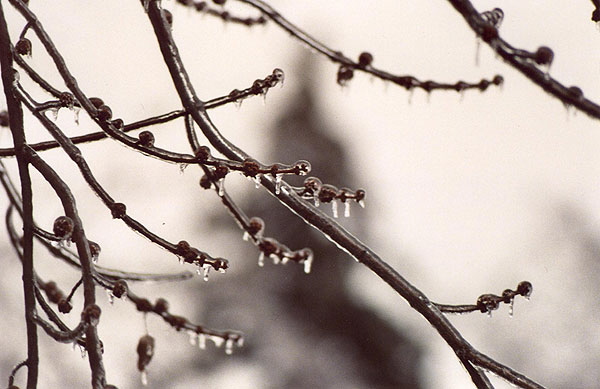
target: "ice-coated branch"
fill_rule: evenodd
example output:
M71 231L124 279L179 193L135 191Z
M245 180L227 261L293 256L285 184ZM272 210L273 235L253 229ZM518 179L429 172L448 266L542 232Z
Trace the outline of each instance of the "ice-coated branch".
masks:
M448 0L453 7L460 13L472 30L502 58L534 83L551 95L557 98L565 105L575 107L596 119L600 119L600 106L585 97L581 88L576 86L565 86L550 76L547 70L555 54L548 47L542 46L533 52L517 49L500 37L499 30L475 9L470 0Z
M478 364L479 360L475 360L473 356L480 355L463 337L444 315L424 294L405 279L374 252L333 220L307 202L291 190L283 190L287 185L277 192L274 180L267 179L263 174L261 184L272 194L295 213L334 242L343 250L368 267L402 296L416 310L423 315L453 349L463 364ZM150 1L147 5L148 16L155 32L164 60L168 68L175 87L183 105L212 145L222 154L232 160L242 161L251 157L222 136L212 122L195 92L171 34L170 26L164 16L159 1ZM494 361L497 371L505 372L501 376L512 383L518 383L525 388L540 388L541 386L522 375L499 363ZM487 387L479 372L465 365L477 387Z
M74 198L69 188L53 169L31 149L26 146L25 150L28 160L52 187L61 201L67 217L72 220L74 225L71 238L76 245L80 261L84 290L84 311L93 307L97 307L95 304L95 287L92 270L93 266L92 261L92 254L79 217ZM91 320L86 330L86 348L89 358L89 362L92 373L92 387L95 389L102 389L105 383L105 373L102 358L101 344L97 332L97 320Z
M224 22L233 23L244 25L249 27L257 25L264 25L268 20L261 15L257 17L240 17L232 14L228 11L224 9L212 8L207 1L187 0L177 0L178 3L188 7L192 8L201 13L217 17L224 21ZM225 1L221 2L225 4Z
M355 71L361 71L372 75L383 80L388 81L403 87L407 90L422 89L428 92L435 90L453 90L460 92L470 89L486 90L491 85L499 85L503 83L503 78L497 75L490 80L483 79L478 82L471 82L459 81L451 83L428 80L423 81L411 75L397 75L373 66L373 55L368 52L362 52L356 60L349 58L340 51L334 50L316 39L295 25L264 1L258 0L236 0L249 5L259 10L268 18L292 36L326 57L334 63L339 64L337 76L337 82L341 85L347 84L353 77Z
M25 305L25 316L27 336L27 359L26 363L28 368L27 385L28 389L36 388L38 380L38 373L39 357L37 327L33 320L36 314L35 297L35 281L33 253L33 232L34 228L33 217L32 188L27 157L25 150L26 141L23 123L23 112L21 104L16 97L14 93L15 84L18 80L18 75L13 68L11 41L2 3L0 3L0 68L4 92L8 110L9 124L12 135L17 161L21 185L23 228L22 251L22 277Z

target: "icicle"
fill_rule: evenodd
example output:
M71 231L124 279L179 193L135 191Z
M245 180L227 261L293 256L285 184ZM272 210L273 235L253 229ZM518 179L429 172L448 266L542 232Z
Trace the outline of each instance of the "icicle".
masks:
M493 310L489 309L487 311L487 317L490 318L492 317L492 311Z
M475 66L478 67L479 67L480 61L480 53L481 41L478 36L476 39L475 62Z
M311 270L313 259L313 255L311 254L305 259L303 263L304 267L304 272L307 274L309 274Z
M93 255L92 256L92 260L93 264L97 264L98 263L99 255L97 254Z
M243 347L244 343L244 339L241 335L237 340L236 343L237 347Z
M314 198L314 205L315 207L319 207L320 203L318 196L315 193Z
M231 355L233 352L233 346L234 342L233 339L228 338L225 343L225 352L227 355Z
M200 334L198 334L198 345L199 349L204 350L206 349L206 335L202 333Z
M58 117L59 108L53 108L49 109L49 110L51 114L51 117L53 121L57 121Z
M226 273L226 269L224 268L220 268L219 271L219 273L224 274Z
M332 202L332 213L334 218L338 218L338 205L334 198L334 200Z
M408 91L408 104L411 105L412 103L414 92L414 88L411 87Z
M261 251L259 254L258 262L258 266L261 267L265 266L264 265L264 252Z
M259 189L261 185L260 177L261 176L257 174L257 175L253 177L254 182L255 184L255 188L258 189Z
M225 192L223 191L225 190L224 185L224 179L219 179L218 182L218 195L221 197L223 197Z
M350 203L349 201L345 201L344 204L344 217L346 217L346 218L350 217Z
M209 279L209 274L211 266L207 264L206 263L203 267L203 277L204 281L208 281Z
M111 305L114 304L114 297L115 297L111 289L106 289L107 297L108 297L108 301Z
M148 384L148 378L146 370L142 370L140 373L140 379L143 386L147 386Z
M143 4L145 12L148 13L149 9L149 6L150 0L143 0Z
M272 260L275 265L276 265L280 263L280 258L275 254L270 254L270 256L269 256Z
M513 318L514 308L514 299L511 299L509 305L509 317Z
M194 331L188 331L190 345L194 346L197 344L199 335Z
M80 348L81 358L84 359L85 359L87 355L87 351L85 347L80 345L79 348Z
M250 237L250 234L246 231L244 231L243 236L243 241L248 241Z
M286 264L289 262L289 258L285 256L282 258L281 259L281 264L285 265Z
M209 336L209 337L213 342L217 348L219 348L223 345L224 341L224 339L218 336Z
M282 175L278 174L276 174L275 177L275 194L278 195L280 194L281 190Z
M76 125L79 125L79 116L81 109L78 107L73 107L74 119Z
M358 203L362 208L365 208L365 201L363 200L359 200Z
M180 162L179 167L180 173L183 174L188 165L189 164L181 163Z
M180 265L183 265L185 262L183 257L182 256L178 256L178 261Z

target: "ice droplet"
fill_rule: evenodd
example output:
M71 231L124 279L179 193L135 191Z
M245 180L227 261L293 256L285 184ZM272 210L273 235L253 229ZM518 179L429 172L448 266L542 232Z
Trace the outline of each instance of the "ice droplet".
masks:
M280 194L281 190L282 175L278 174L276 175L275 176L275 194L278 195Z
M250 234L246 231L244 231L243 235L243 239L244 241L248 241L250 237Z
M219 348L223 345L224 341L224 339L218 336L209 336L209 337L213 342L217 348Z
M347 200L344 204L344 217L348 218L349 216L350 218L350 202L348 201Z
M99 263L98 262L99 256L97 253L96 255L92 255L92 262L95 264Z
M198 334L194 331L188 331L189 339L189 341L190 345L195 346L198 340Z
M334 218L338 218L338 205L336 201L334 199L332 202L332 213Z
M233 346L234 342L233 339L228 338L225 343L225 352L227 355L231 355L233 352Z
M363 200L359 200L358 203L362 208L365 208L365 201Z
M206 263L203 267L203 278L206 283L209 279L209 274L211 266L207 264Z
M258 261L258 266L260 267L264 267L264 252L261 251L259 254Z
M310 255L304 260L303 264L304 266L304 271L307 275L308 274L311 272L312 263L313 261L313 257L314 256Z
M243 347L244 345L244 338L241 336L237 339L236 343L237 347Z
M142 370L140 373L140 379L143 386L147 386L148 384L148 376L146 370Z
M198 345L199 349L204 350L206 349L206 335L204 334L198 334Z

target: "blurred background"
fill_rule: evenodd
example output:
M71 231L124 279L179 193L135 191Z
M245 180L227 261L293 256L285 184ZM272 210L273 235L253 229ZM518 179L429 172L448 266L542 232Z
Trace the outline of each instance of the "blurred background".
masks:
M551 388L600 388L600 311L597 300L600 289L600 134L598 122L561 104L496 58L488 47L479 44L461 17L445 1L423 2L381 0L367 4L358 1L274 0L269 4L324 43L354 59L364 50L373 53L375 66L396 73L444 82L475 81L501 74L506 84L486 91L411 93L358 72L345 88L335 84L337 66L307 49L271 23L247 28L187 9L170 0L162 4L173 13L173 33L200 98L206 100L248 87L277 67L285 70L285 87L209 113L224 135L262 163L311 161L314 175L333 185L367 189L367 209L356 208L339 221L435 302L454 304L473 303L481 293L500 293L526 279L534 284L532 300L516 299L513 318L505 305L491 315L473 314L450 318L465 337L481 351ZM191 345L186 333L179 333L154 316L147 317L148 332L156 338L156 353L149 367L149 388L469 388L470 380L453 353L432 328L381 280L310 228L248 180L232 175L226 179L229 192L250 216L261 216L266 222L266 233L292 248L312 247L316 255L312 273L306 276L299 265L257 267L258 251L242 235L214 192L199 188L200 169L163 163L106 140L80 147L95 175L116 200L126 203L129 214L172 243L184 239L206 252L230 259L229 272L177 283L130 284L131 289L152 301L161 296L171 303L171 312L213 329L237 329L246 335L246 345L229 356L209 342L205 351ZM88 96L100 96L127 123L181 108L147 18L138 1L30 3ZM543 44L552 48L556 56L549 73L568 86L578 85L591 100L600 101L600 33L591 20L591 2L528 1L506 0L500 3L474 2L481 11L500 6L506 14L500 32L512 45L533 51ZM169 273L190 269L179 265L176 257L154 246L113 218L80 177L75 165L58 150L42 154L72 187L89 238L101 244L100 265L138 272ZM134 348L145 331L145 320L127 300L110 303L98 289L103 315L99 331L105 346L105 364L109 382L121 388L141 387ZM13 366L26 357L20 265L7 239L2 240L0 379L5 383ZM78 350L41 336L40 388L89 387L89 366ZM78 279L76 272L36 246L36 267L40 275L68 292ZM48 229L63 210L48 185L34 173L34 202L37 224ZM152 128L158 147L187 152L183 121ZM65 89L39 41L29 32L34 54L26 60L59 89ZM70 136L97 130L83 113L76 126L73 112L61 109L57 121ZM45 140L50 137L30 118L26 119L28 142ZM25 23L5 2L11 32L15 40ZM256 11L230 0L225 7L233 14L258 17ZM76 323L83 299L77 292L67 323ZM9 129L0 131L1 147L12 144ZM14 160L6 160L13 179L18 180ZM33 94L39 101L49 98L33 87ZM25 371L21 371L16 383L24 387ZM498 388L511 387L492 376Z

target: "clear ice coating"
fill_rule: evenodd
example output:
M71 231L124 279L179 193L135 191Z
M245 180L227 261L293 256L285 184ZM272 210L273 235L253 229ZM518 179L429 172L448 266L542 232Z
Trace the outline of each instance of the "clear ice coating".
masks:
M332 203L332 213L334 218L338 218L338 206L337 201L333 200Z
M275 176L275 194L278 195L280 194L281 190L282 175L278 174L276 175Z
M225 352L227 355L231 355L233 352L233 348L234 340L229 338L228 338L225 343Z
M206 349L206 335L201 333L202 334L198 334L198 345L199 349L204 350Z
M148 384L148 376L146 370L142 370L140 373L140 379L143 386L147 386Z
M350 203L349 201L345 201L344 204L344 217L346 217L346 218L350 217Z
M260 267L264 267L264 252L261 251L259 254L258 261L258 266Z

